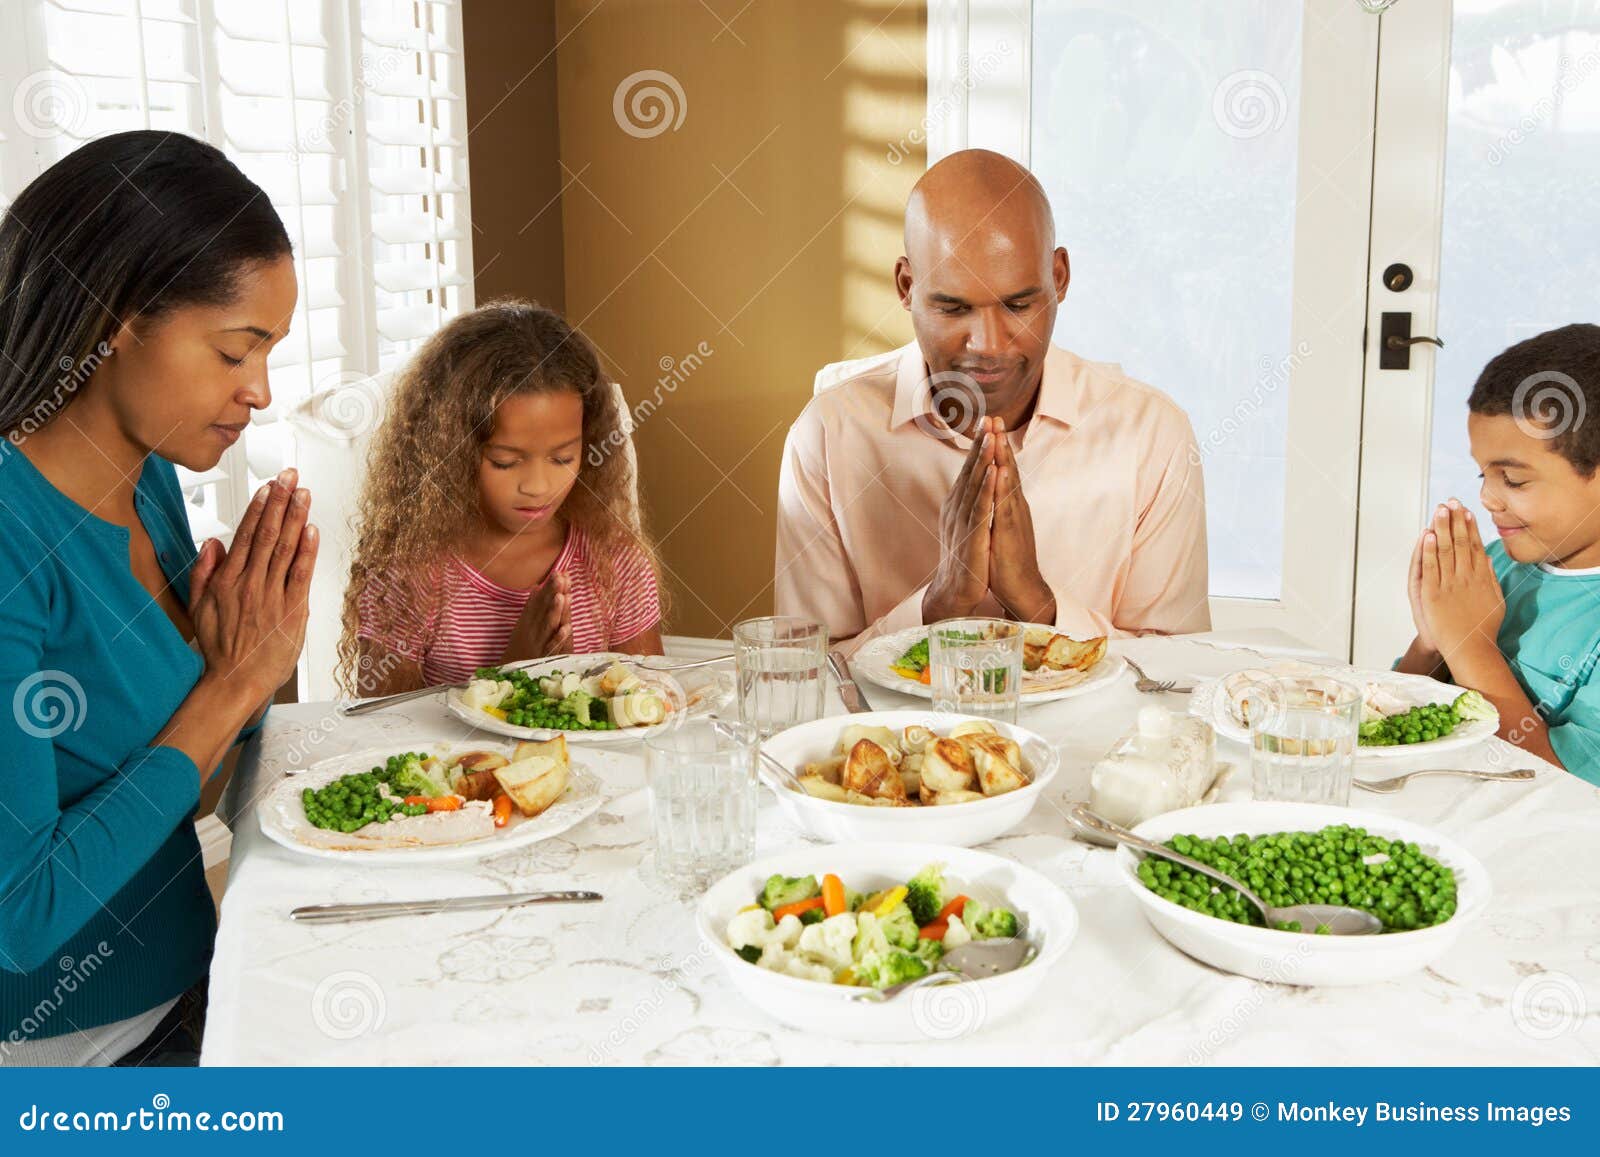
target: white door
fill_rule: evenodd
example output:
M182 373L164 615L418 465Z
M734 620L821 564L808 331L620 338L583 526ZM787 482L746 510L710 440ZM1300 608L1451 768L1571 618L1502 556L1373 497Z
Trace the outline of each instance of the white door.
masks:
M1564 323L1595 320L1600 310L1600 232L1594 226L1596 189L1600 189L1600 3L1590 0L1402 0L1383 16L1376 141L1368 353L1357 587L1356 661L1386 663L1405 648L1413 632L1404 592L1405 567L1428 510L1454 495L1475 507L1485 531L1493 528L1478 502L1479 481L1466 444L1466 398L1483 364L1508 345ZM1411 334L1440 338L1445 346L1413 345L1409 369L1381 369L1379 336L1385 314L1410 314ZM1389 290L1382 273L1393 264L1406 264L1415 276L1409 288Z
M1206 476L1213 623L1218 627L1275 626L1338 655L1349 653L1352 623L1374 108L1380 20L1353 0L1233 0L1205 5L1186 0L933 0L929 16L929 160L963 147L991 147L1028 164L1046 185L1074 276L1058 322L1056 342L1094 360L1112 361L1175 398L1192 417Z

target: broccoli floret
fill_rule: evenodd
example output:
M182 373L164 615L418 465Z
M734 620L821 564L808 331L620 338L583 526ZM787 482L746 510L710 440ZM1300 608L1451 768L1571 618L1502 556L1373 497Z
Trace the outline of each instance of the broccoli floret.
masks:
M431 777L422 765L423 756L415 752L391 757L386 761L384 778L394 793L402 797L411 796L439 797L450 794L448 788Z
M945 951L942 942L936 939L922 938L918 942L913 951L931 967L941 959Z
M811 908L799 914L799 919L802 925L808 925L821 923L826 917L825 909L819 906Z
M929 963L915 953L896 948L886 953L873 953L861 961L855 968L855 980L857 984L880 989L925 976L931 969Z
M846 886L845 890L846 904L846 909L851 912L858 912L866 895Z
M908 894L905 900L917 925L925 925L933 921L944 906L943 863L934 863L926 866L917 872L907 883Z
M1466 690L1454 700L1453 706L1460 719L1468 722L1494 718L1497 713L1495 708L1476 690Z
M775 874L768 878L757 901L770 912L780 907L820 895L821 890L815 875L793 878Z
M751 944L735 949L737 955L746 961L753 964L758 963L764 949L760 946Z
M929 639L925 636L912 645L895 660L894 666L919 673L923 671L929 664L930 659L929 646Z
M1016 937L1018 930L1018 922L1014 913L1004 908L990 908L979 902L969 900L962 913L962 921L974 940Z
M885 916L880 918L878 922L885 938L890 946L910 950L915 949L919 936L918 926L907 903L899 903Z
M580 689L572 692L562 699L558 710L562 714L567 715L586 725L591 722L591 707L594 701L594 696Z

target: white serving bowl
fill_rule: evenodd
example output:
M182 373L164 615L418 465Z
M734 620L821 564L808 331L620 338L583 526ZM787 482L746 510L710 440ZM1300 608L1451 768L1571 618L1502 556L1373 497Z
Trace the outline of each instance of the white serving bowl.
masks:
M764 782L772 788L784 813L811 835L830 841L920 842L968 847L992 840L1023 822L1057 771L1060 760L1053 745L1037 733L1013 724L990 720L1001 734L1019 743L1029 786L978 801L943 806L881 807L828 801L794 790L762 762L759 769ZM852 725L885 726L897 734L906 726L918 723L941 735L962 722L979 720L976 716L944 714L926 708L858 713L828 717L783 730L763 743L764 750L799 776L805 764L833 756L841 731Z
M699 933L740 993L769 1016L798 1029L837 1038L870 1042L948 1040L971 1035L1025 1007L1069 947L1078 929L1077 911L1066 892L1034 870L990 853L956 847L895 842L795 848L732 872L713 885L698 902L696 917ZM905 881L923 866L942 861L948 890L1016 911L1022 936L1038 946L1037 958L1014 972L981 980L919 989L882 1002L860 998L867 990L778 974L741 959L728 945L725 933L730 918L754 902L770 874L792 876L836 874L850 887L867 893Z
M1243 833L1252 836L1295 831L1314 831L1336 823L1363 828L1374 835L1416 843L1423 851L1454 871L1457 889L1457 911L1447 922L1424 929L1367 936L1339 936L1293 933L1235 923L1196 912L1154 894L1136 875L1141 854L1121 845L1116 852L1122 876L1156 930L1179 950L1219 969L1260 980L1306 986L1374 984L1421 970L1452 948L1465 925L1485 910L1492 892L1485 867L1461 845L1425 827L1390 816L1329 805L1263 801L1213 804L1164 813L1134 827L1134 833L1159 844L1180 833L1205 837Z

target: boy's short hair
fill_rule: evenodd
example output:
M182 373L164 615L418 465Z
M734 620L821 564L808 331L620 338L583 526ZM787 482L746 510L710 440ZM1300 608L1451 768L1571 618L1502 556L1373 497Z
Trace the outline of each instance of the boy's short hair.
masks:
M1469 411L1484 415L1511 415L1526 434L1551 441L1551 448L1568 460L1583 476L1592 476L1600 462L1600 325L1581 323L1559 327L1513 345L1489 361L1479 376L1468 399Z

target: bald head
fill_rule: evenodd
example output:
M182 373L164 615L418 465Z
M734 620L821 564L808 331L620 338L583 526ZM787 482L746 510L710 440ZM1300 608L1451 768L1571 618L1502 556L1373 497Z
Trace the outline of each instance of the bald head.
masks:
M1047 196L1037 178L1019 163L1001 154L981 149L968 149L950 155L929 168L917 182L908 199L905 220L905 252L914 264L946 257L956 249L966 249L975 237L1025 251L1032 250L1047 258L1055 246L1054 222Z

